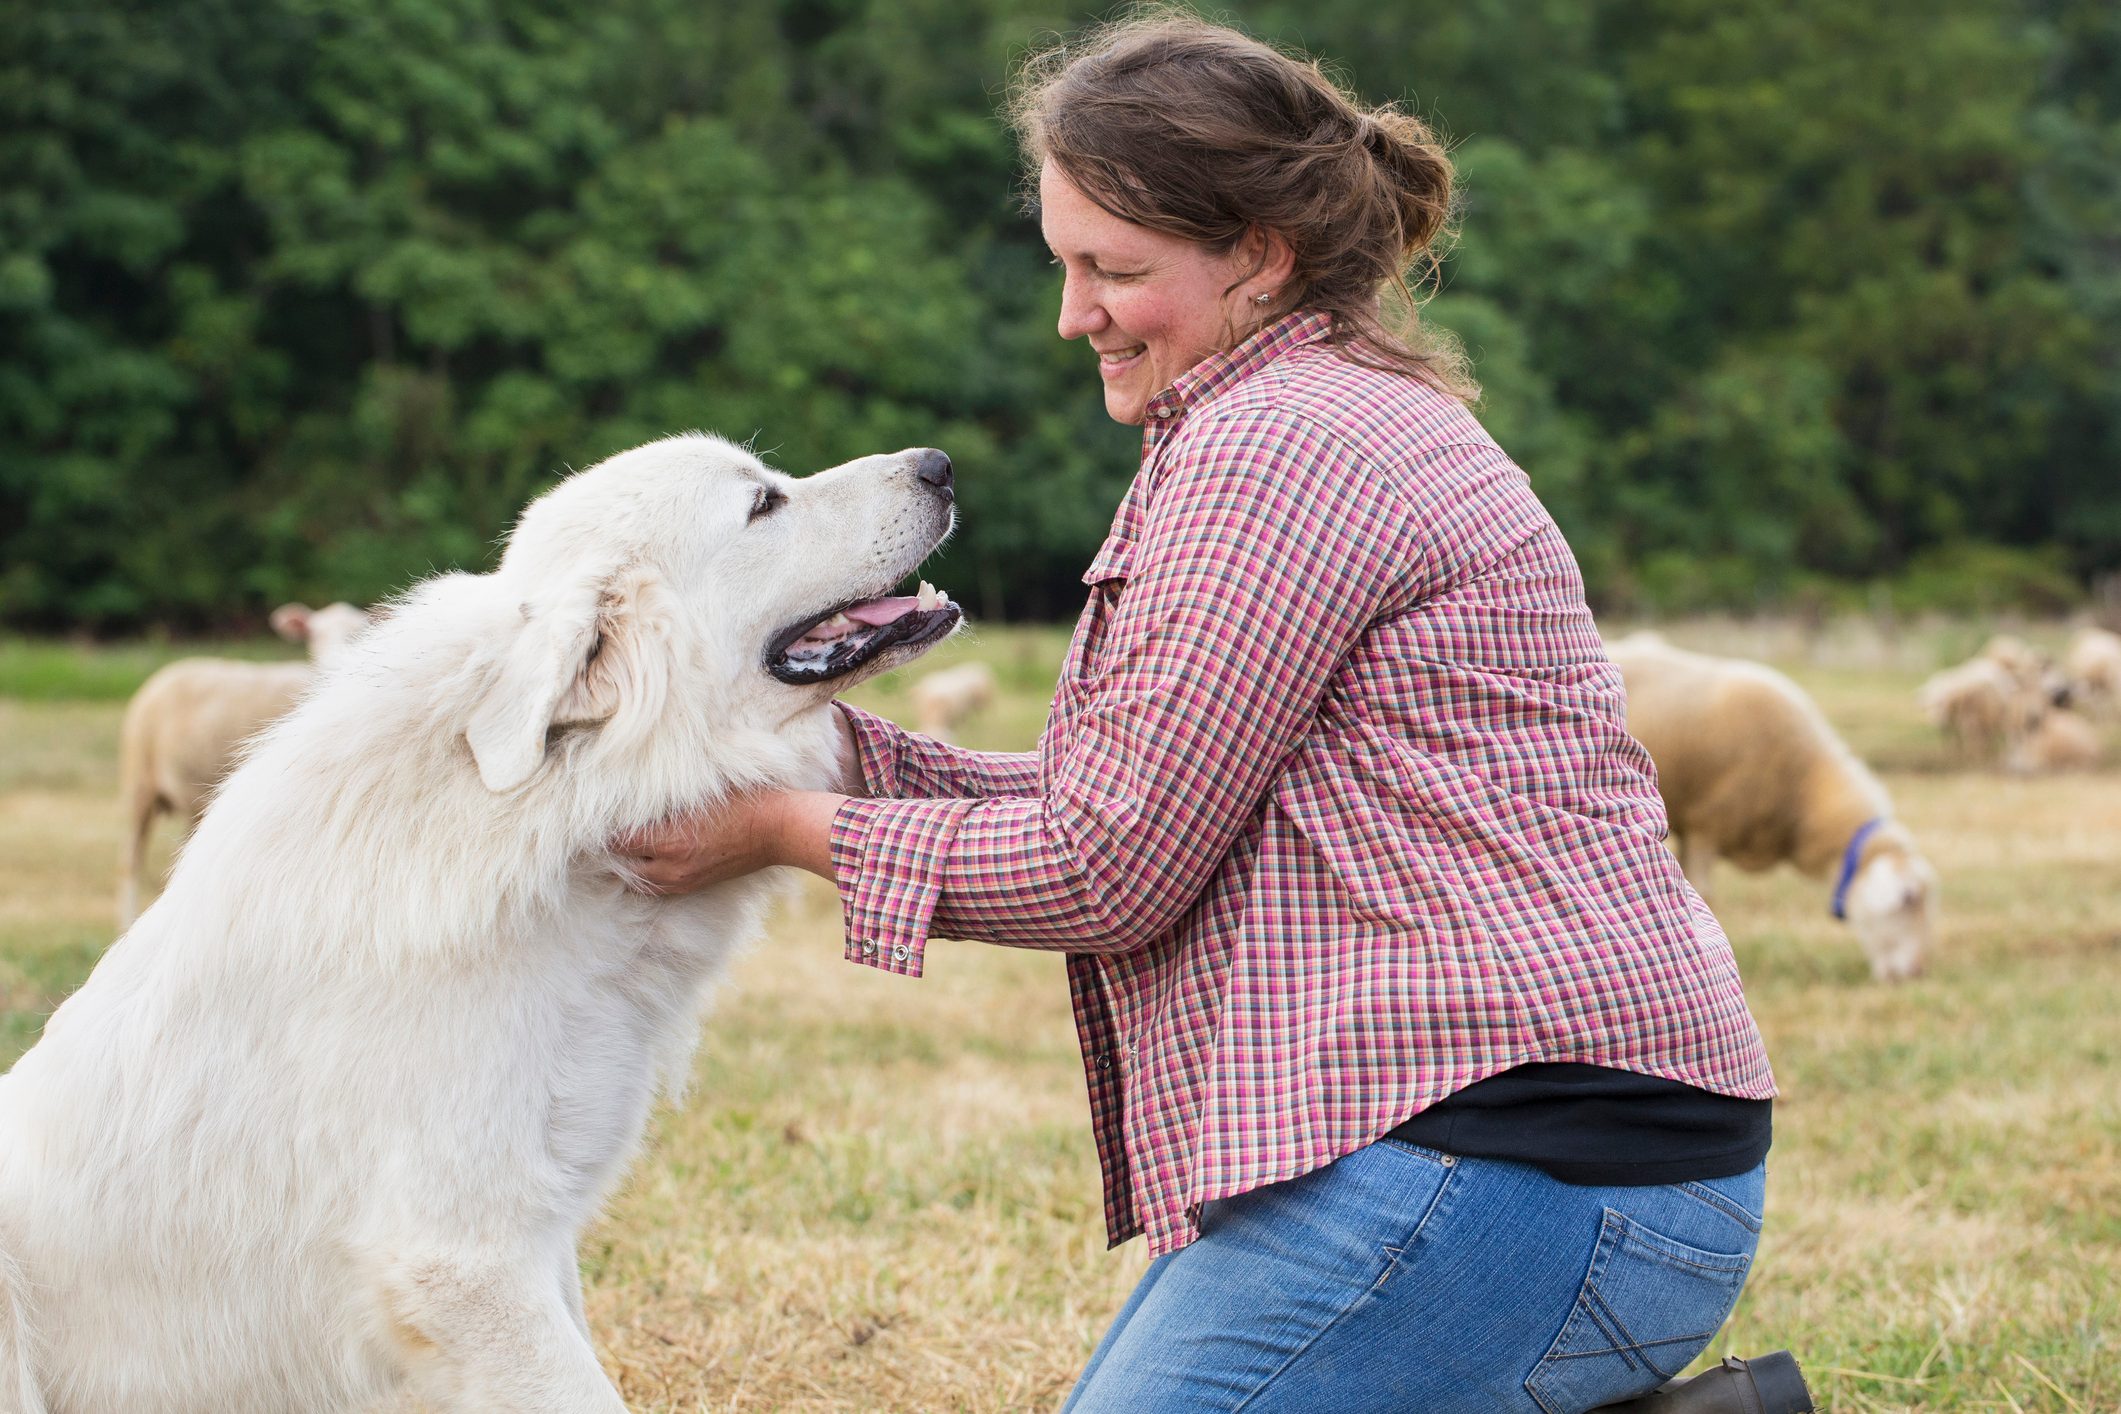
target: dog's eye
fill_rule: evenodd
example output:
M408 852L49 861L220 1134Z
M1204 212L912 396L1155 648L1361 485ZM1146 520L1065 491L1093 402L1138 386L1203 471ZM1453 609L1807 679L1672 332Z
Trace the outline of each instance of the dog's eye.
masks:
M760 485L755 490L747 521L753 521L770 512L786 502L787 498L785 494L769 486Z

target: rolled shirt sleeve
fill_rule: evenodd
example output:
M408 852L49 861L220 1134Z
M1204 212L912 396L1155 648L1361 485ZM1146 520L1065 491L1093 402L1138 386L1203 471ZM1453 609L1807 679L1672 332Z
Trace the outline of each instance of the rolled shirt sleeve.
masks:
M987 799L847 801L831 829L851 959L917 976L929 934L1080 953L1121 952L1142 946L1173 926L1198 895L1306 731L1336 666L1371 621L1408 603L1420 576L1414 520L1389 479L1304 422L1255 410L1190 426L1168 448L1146 502L1128 580L1100 630L1094 658L1071 665L1076 681L1064 681L1029 791Z
M882 717L842 702L839 706L851 727L868 792L874 798L985 797L1032 794L1037 788L1038 758L1036 753L995 753L967 750L908 730Z

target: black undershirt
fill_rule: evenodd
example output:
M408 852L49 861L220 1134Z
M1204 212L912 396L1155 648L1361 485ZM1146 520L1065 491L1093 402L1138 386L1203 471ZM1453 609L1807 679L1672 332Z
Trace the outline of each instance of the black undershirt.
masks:
M1472 1084L1400 1124L1385 1137L1459 1156L1504 1159L1528 1163L1565 1182L1587 1186L1657 1185L1729 1176L1749 1171L1765 1157L1771 1141L1771 1101L1726 1096L1667 1079L1577 1062L1520 1065Z

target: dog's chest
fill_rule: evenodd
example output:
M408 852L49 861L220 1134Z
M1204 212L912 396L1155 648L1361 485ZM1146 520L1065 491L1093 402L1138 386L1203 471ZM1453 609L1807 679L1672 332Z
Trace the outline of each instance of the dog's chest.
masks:
M561 1001L555 1048L548 1064L549 1107L547 1133L551 1157L590 1198L602 1193L637 1145L657 1094L682 1090L696 1043L705 1000L750 919L742 917L699 917L719 909L665 909L626 946L602 953L609 960L584 973Z

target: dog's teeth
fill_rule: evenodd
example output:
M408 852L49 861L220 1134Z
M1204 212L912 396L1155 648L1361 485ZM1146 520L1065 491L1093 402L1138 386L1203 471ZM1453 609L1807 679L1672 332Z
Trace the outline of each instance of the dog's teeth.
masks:
M947 592L938 590L936 596L939 606L948 606L951 602Z
M933 585L923 579L919 584L917 607L922 610L927 611L936 609L940 603L938 592Z

